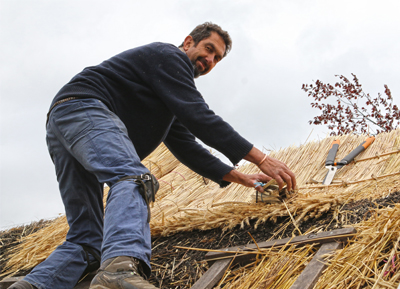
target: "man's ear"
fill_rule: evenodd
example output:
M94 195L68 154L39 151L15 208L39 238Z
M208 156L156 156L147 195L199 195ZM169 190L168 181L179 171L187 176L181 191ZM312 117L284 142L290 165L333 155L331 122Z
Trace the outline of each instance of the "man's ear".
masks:
M185 52L194 45L194 42L192 36L188 35L185 39L183 44L183 48Z

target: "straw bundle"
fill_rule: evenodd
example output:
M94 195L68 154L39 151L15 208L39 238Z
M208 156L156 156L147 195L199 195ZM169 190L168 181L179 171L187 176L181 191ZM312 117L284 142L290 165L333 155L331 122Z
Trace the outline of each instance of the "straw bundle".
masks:
M198 175L182 164L162 145L142 162L160 179L160 189L156 196L156 202L152 207L152 220L150 224L153 237L197 229L205 230L220 227L230 228L240 224L248 224L251 219L258 219L256 226L267 220L274 220L282 216L291 216L295 224L307 218L315 218L330 210L335 210L346 202L367 198L377 198L400 189L400 128L389 133L380 133L370 147L356 158L357 162L349 164L338 171L333 183L329 186L323 186L314 183L322 181L326 173L325 160L334 137L329 137L319 141L310 142L298 147L291 147L268 154L286 163L296 175L298 186L296 194L281 204L256 204L254 200L256 190L236 184L223 188ZM21 266L25 268L36 265L52 252L55 247L64 241L68 228L64 217L60 217L52 224L34 234L15 249L8 263L9 270L6 274L17 271ZM341 159L366 139L366 136L347 135L338 137L341 143L336 160ZM259 173L258 167L248 163L237 169L245 173Z
M8 253L12 256L6 266L9 269L2 274L1 273L0 277L11 274L12 275L16 275L19 271L28 270L45 260L56 247L61 244L60 240L65 240L66 233L65 228L66 220L66 216L61 216L50 223L44 228L36 232L25 237L22 243L14 248ZM48 236L44 234L46 231L52 233Z
M400 280L400 204L396 204L393 208L387 208L375 211L371 218L354 226L357 230L357 234L347 246L333 255L329 266L317 284L316 288L374 288L397 288Z
M219 283L218 288L223 285L224 288L237 289L277 288L282 289L290 288L300 274L311 260L316 250L313 245L308 245L297 249L296 246L285 246L279 249L259 249L258 252L257 259L261 259L237 269L228 269Z
M175 169L180 163L176 158L174 158L164 144L161 144L157 149L142 162L152 173L154 175L159 179L166 175Z

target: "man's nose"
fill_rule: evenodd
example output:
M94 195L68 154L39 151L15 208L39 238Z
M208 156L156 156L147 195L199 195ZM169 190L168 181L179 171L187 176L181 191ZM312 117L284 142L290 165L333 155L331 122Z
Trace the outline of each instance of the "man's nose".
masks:
M206 60L209 66L210 65L214 65L215 63L214 64L215 60L215 55L211 54L209 54L208 56L207 54Z

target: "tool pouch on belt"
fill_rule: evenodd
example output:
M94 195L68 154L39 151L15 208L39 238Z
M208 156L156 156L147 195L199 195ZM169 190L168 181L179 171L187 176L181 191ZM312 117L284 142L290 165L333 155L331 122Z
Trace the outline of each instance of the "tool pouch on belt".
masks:
M155 201L155 195L159 188L159 183L155 176L149 173L148 173L136 176L134 176L136 175L124 177L117 182L128 180L132 180L136 183L140 185L139 187L139 191L142 196L147 204L148 214L147 222L149 222L151 217L150 207L150 203Z

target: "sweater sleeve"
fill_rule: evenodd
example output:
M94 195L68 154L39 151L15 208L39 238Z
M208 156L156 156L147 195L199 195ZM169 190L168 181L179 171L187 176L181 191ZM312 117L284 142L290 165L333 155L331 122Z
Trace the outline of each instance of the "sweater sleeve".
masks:
M194 82L193 73L193 67L188 57L181 51L176 48L164 51L160 51L160 53L152 59L153 67L151 80L152 84L152 88L168 108L188 130L206 144L216 149L225 155L233 164L237 163L247 155L252 148L254 146L241 136L226 122L222 118L218 116L210 109L197 89Z
M231 183L221 179L234 168L225 164L196 141L194 136L177 120L175 119L171 126L170 130L164 142L168 148L177 158L181 162L197 173L217 183L223 188Z

